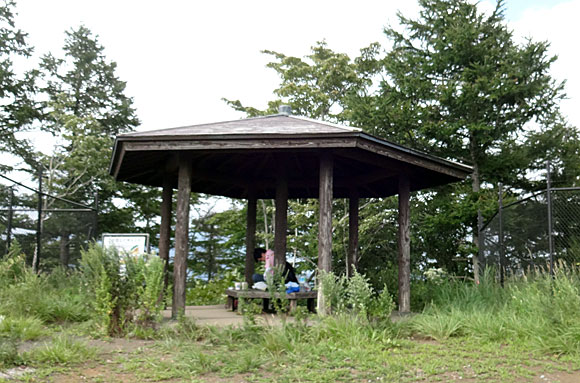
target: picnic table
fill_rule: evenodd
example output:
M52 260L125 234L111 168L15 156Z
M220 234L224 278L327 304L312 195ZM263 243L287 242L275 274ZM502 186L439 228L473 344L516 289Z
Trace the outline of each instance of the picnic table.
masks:
M235 310L234 301L239 298L250 299L262 299L264 310L268 309L269 301L272 297L271 292L252 289L246 290L240 290L228 289L224 292L227 296L226 310ZM315 312L315 300L317 297L317 291L310 291L308 292L296 292L284 294L282 293L277 293L273 296L278 299L285 299L289 300L290 306L290 312L293 312L297 307L298 300L303 299L307 299L307 307L310 312Z

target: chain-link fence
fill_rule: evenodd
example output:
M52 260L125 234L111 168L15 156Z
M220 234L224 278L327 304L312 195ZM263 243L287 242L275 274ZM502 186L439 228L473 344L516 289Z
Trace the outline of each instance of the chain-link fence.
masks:
M550 262L558 262L562 261L570 265L580 263L580 188L549 188L513 203L502 206L501 201L497 213L480 229L480 261L485 266L493 266L510 274L525 273L528 269L539 267L550 271Z
M17 243L26 255L28 263L37 269L48 269L58 265L68 266L76 264L80 256L80 250L86 247L92 239L96 238L97 224L97 208L96 203L91 206L73 201L65 198L44 193L40 184L35 188L20 183L4 175L0 175L2 182L0 186L0 258L7 254L11 246Z

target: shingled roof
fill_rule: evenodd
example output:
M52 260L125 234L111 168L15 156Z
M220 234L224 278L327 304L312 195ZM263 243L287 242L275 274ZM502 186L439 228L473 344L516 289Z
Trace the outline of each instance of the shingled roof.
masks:
M470 167L414 150L371 136L358 129L285 114L150 131L129 133L118 136L114 148L110 172L117 180L154 186L162 186L164 176L177 174L177 155L186 155L193 163L192 191L237 198L245 198L250 188L254 189L259 198L274 198L276 178L282 168L288 175L289 198L318 197L318 163L321 153L331 153L334 159L334 197L346 197L353 188L357 189L361 197L382 197L397 194L397 176L404 172L409 176L412 190L417 190L464 179L471 171Z

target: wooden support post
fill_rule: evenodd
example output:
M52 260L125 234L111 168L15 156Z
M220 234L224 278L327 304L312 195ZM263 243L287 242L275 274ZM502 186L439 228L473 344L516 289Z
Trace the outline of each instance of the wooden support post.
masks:
M275 265L284 265L286 261L287 235L287 217L288 195L288 178L284 166L279 166L278 175L276 181L275 215L274 245L275 257Z
M410 195L410 185L408 175L399 175L399 181L398 190L399 194L398 237L398 261L399 273L398 277L399 297L399 312L410 312L410 207L409 203Z
M255 246L256 221L257 207L257 200L254 193L250 192L248 198L247 210L246 237L246 248L245 271L245 279L250 287L253 283L252 277L254 272L255 262L253 257L253 253Z
M352 276L358 265L358 240L359 232L358 234L359 222L359 195L357 190L353 189L350 193L349 204L349 245L346 269L348 279Z
M177 210L176 215L175 247L174 268L174 289L172 311L172 317L177 318L179 314L183 314L185 310L186 276L186 264L188 253L189 219L190 199L192 175L192 161L181 156L179 160L178 181Z
M319 213L318 258L318 263L319 277L321 272L329 273L332 269L332 209L333 187L333 160L330 154L323 154L320 159L319 186ZM324 300L324 295L322 290L322 286L319 282L318 291L318 313L321 315L326 315L326 304Z
M169 250L170 250L171 225L172 205L173 191L172 182L169 176L165 174L163 181L162 199L161 208L160 238L159 241L159 257L163 260L164 266L164 291L167 289L168 283Z

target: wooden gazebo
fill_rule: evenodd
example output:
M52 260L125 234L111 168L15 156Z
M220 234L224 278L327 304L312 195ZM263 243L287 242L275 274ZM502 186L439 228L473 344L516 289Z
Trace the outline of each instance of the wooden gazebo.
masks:
M159 253L162 258L169 259L171 211L173 189L178 188L175 239L173 316L185 308L186 259L188 254L189 196L192 191L214 195L247 199L246 278L250 283L254 265L252 254L255 241L257 199L275 199L275 233L274 248L277 263L283 263L286 253L287 217L287 202L289 198L319 198L320 205L319 228L318 269L331 271L332 197L349 198L349 267L356 265L358 244L358 210L359 198L399 195L399 220L398 256L399 264L399 311L410 311L409 281L410 275L409 192L461 180L470 173L471 167L439 158L376 138L357 129L282 113L269 116L151 131L124 134L117 137L113 152L110 172L117 180L163 188Z

